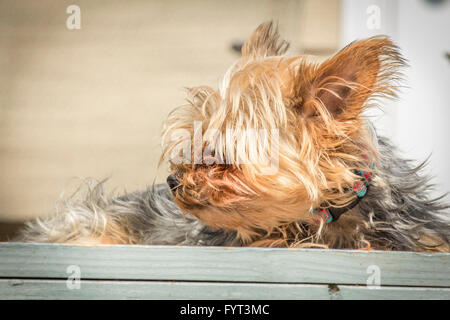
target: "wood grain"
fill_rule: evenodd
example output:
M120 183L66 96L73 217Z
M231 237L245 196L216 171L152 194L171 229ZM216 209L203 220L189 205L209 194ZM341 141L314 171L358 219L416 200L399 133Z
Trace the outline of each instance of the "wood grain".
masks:
M411 299L428 299L439 300L450 299L450 289L446 288L383 287L379 289L372 289L365 287L343 285L337 286L332 290L326 285L282 284L227 283L201 282L172 282L150 281L104 281L82 280L79 289L68 289L65 280L40 280L20 279L0 280L0 299L147 299L155 299L162 300L166 299L235 300L243 299L248 300L297 300L301 299L316 300L370 299L379 300L394 299L398 300Z
M380 271L381 286L405 286L450 287L450 279L448 273L450 269L450 254L431 254L408 252L357 251L302 249L229 248L215 247L130 246L73 246L54 244L31 244L9 243L0 245L0 278L40 278L65 279L69 276L66 271L68 266L75 265L80 267L82 279L159 280L273 283L328 284L344 284L367 285L368 266L376 266Z

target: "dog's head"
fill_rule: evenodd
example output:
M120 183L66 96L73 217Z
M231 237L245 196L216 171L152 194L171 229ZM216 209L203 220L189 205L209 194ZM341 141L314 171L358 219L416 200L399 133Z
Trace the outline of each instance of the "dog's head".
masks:
M210 226L236 230L245 239L250 239L254 232L260 230L269 231L278 226L295 221L319 223L317 215L311 214L311 209L324 204L343 205L356 197L348 188L358 178L354 173L355 169L370 171L369 162L376 161L378 155L375 143L362 112L379 97L395 95L396 82L399 76L398 69L404 62L393 43L385 37L376 37L352 43L323 63L310 63L304 56L288 57L283 56L288 47L272 23L264 23L257 28L242 48L242 57L228 69L218 90L204 86L189 89L189 104L173 111L166 122L163 136L164 158L169 160L171 173L168 180L176 202L182 210L197 217Z

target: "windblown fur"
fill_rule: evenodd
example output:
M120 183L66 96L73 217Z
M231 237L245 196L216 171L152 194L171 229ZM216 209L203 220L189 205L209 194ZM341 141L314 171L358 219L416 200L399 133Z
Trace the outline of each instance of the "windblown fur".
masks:
M401 68L406 64L397 47L387 38L380 36L352 43L323 63L311 63L304 57L283 57L288 46L271 22L258 27L242 49L242 56L226 73L218 90L204 86L189 89L188 104L173 111L165 123L162 160L170 163L170 189L163 185L118 197L106 197L102 190L102 184L90 185L84 198L69 200L61 211L45 219L28 223L19 240L26 241L81 243L107 243L301 247L434 251L449 251L450 233L449 207L440 199L429 199L431 186L427 177L409 161L401 158L393 145L385 138L378 137L363 112L368 107L378 107L384 98L395 98L401 79ZM355 170L373 173L368 192L358 205L341 216L339 220L329 224L312 212L312 208L336 206L344 207L356 197L349 187L358 179ZM277 150L276 172L265 173L267 153ZM263 130L265 134L255 139L254 131Z
M450 235L449 229L450 221L448 213L450 206L442 202L443 196L435 199L430 198L429 194L433 187L428 178L422 172L426 162L414 167L413 162L399 157L397 150L386 138L380 137L378 141L381 157L379 167L371 183L367 194L356 208L346 213L334 224L316 226L297 223L281 226L271 234L263 236L251 245L258 246L297 247L313 247L346 249L350 248L413 251L449 251Z
M239 245L235 232L209 228L198 220L182 213L174 202L166 184L160 184L144 190L120 196L106 195L103 188L105 181L97 182L87 179L78 192L72 197L59 203L57 212L45 218L27 222L26 226L14 241L48 242L80 244L137 244L160 245L185 245L228 246Z

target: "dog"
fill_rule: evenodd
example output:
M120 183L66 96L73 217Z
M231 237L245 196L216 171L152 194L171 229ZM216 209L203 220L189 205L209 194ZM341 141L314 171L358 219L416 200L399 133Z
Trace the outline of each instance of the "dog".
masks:
M219 89L203 86L188 89L188 104L175 109L166 120L162 137L163 149L162 161L168 161L171 170L166 183L122 196L106 196L101 182L87 181L86 191L66 200L61 210L48 217L28 222L16 241L53 242L79 244L130 244L173 245L241 246L429 251L449 252L450 229L449 206L441 198L431 199L429 178L420 172L426 162L417 167L399 156L396 148L387 138L378 136L364 110L381 104L384 98L395 98L402 83L402 69L407 63L389 37L379 36L353 42L322 63L311 62L304 56L285 57L289 44L282 39L274 23L266 22L259 26L242 47L242 55L225 73Z

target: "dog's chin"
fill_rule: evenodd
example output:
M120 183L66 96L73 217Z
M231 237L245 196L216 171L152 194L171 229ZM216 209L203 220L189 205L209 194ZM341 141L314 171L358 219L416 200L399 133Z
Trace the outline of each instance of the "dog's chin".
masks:
M299 220L312 222L308 217L291 208L287 211L283 211L286 207L285 203L265 203L261 204L261 200L248 200L232 206L221 207L215 204L211 204L205 201L205 204L201 204L196 201L191 201L188 196L183 198L181 194L175 193L173 197L175 202L183 213L198 219L206 225L212 228L222 229L236 232L239 238L245 243L250 243L256 238L263 234L269 233L279 226ZM306 209L299 212L306 212ZM299 206L294 207L299 209Z
M256 225L249 221L246 216L240 213L239 211L220 208L212 206L203 206L194 208L186 209L186 212L190 215L196 217L206 225L212 228L228 230L229 231L235 231L240 239L244 242L251 242L251 239L258 234Z
M215 205L212 205L206 202L203 204L196 201L191 201L187 198L184 198L175 192L173 194L173 199L182 212L198 219L208 226L213 228L237 231L240 236L244 239L249 237L249 235L255 233L253 229L254 227L238 209L222 208Z

